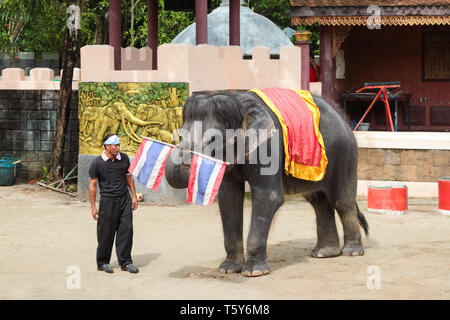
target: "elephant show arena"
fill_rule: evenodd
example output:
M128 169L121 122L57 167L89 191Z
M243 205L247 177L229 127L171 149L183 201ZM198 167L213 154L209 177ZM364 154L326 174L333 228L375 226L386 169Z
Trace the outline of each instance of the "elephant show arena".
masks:
M221 219L217 202L209 206L180 204L172 206L142 203L134 215L134 236L132 256L135 264L141 271L136 275L120 271L114 248L111 263L115 273L109 274L97 271L95 261L96 241L96 223L91 216L89 202L54 192L38 186L23 184L0 188L0 197L2 221L0 225L0 246L2 254L0 276L0 299L256 299L450 299L450 218L438 213L438 199L409 199L408 213L404 215L379 215L367 212L367 198L358 198L358 204L369 222L370 238L363 237L365 256L321 259L312 258L310 254L316 243L316 224L313 208L298 196L286 196L284 205L277 211L268 239L268 259L270 275L250 278L237 274L221 274L218 269L225 256ZM248 232L252 202L247 195L244 207L244 241ZM341 245L343 244L341 223L336 216Z

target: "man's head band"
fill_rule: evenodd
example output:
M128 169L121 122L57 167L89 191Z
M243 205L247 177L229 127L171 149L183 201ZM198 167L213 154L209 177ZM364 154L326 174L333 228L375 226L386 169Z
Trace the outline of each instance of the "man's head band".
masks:
M109 145L120 144L120 140L118 136L116 135L114 135L110 137L104 142L104 145Z

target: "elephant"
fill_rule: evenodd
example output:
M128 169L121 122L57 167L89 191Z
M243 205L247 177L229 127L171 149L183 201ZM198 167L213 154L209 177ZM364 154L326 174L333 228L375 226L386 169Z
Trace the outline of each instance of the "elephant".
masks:
M312 206L315 212L317 228L317 243L310 255L315 258L327 258L341 255L350 256L359 256L365 254L361 238L360 227L368 237L368 223L356 204L357 174L357 145L352 130L334 108L324 98L313 96L314 101L320 111L320 119L319 128L323 138L328 162L323 180L317 181L302 180L285 174L283 165L285 157L282 134L268 135L266 140L256 146L246 142L244 159L235 156L226 169L218 193L218 201L223 229L226 257L219 267L221 273L240 273L244 276L254 277L268 274L270 270L267 261L267 240L273 217L284 200L284 194L298 194L304 197ZM173 188L186 188L188 185L192 150L196 143L206 146L212 143L210 137L205 133L210 129L214 129L226 137L225 130L248 129L265 129L274 132L281 132L282 128L277 117L256 93L239 91L232 93L218 93L204 92L191 95L186 101L183 111L183 129L186 134L167 159L165 170L166 180ZM252 215L247 241L246 257L244 255L243 228L243 206L246 181L250 186L252 205ZM262 169L267 169L272 164L264 163L258 158L254 164L249 161L251 153L265 147L276 166L272 174L262 174ZM236 148L237 139L222 138L222 155ZM341 250L335 219L335 209L343 225L344 244ZM212 151L210 155L220 159L219 152ZM195 122L200 122L202 128L196 129ZM200 140L198 133L194 130L200 130Z
M96 144L101 146L101 141L105 135L105 134L109 133L116 134L120 125L120 123L126 120L131 123L140 126L146 126L154 124L160 124L160 121L144 121L134 116L127 108L124 102L120 101L116 101L102 108L99 112L99 116L96 121L96 125L95 129L97 138Z

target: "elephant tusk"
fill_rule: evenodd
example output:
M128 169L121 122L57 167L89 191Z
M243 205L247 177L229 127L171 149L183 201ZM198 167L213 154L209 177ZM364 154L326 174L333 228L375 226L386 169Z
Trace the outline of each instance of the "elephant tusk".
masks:
M128 137L129 137L134 141L138 143L142 143L142 140L138 141L140 140L136 140L136 138L134 137L128 132L124 117L122 117L122 123L125 131Z
M136 139L140 139L139 138L135 132L134 132L130 123L128 121L128 126L129 126L128 128L132 136L133 135Z

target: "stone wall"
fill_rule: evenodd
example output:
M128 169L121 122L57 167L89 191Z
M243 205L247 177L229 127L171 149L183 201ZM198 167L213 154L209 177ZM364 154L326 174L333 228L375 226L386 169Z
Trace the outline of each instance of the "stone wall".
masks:
M358 148L358 180L394 181L431 182L436 182L442 177L450 175L450 150L433 150L391 149Z
M48 165L49 158L51 153L56 127L59 98L59 91L55 90L0 90L0 156L6 153L10 153L22 160L22 170L19 176L18 181L25 181L41 177L43 173L43 167ZM69 171L78 163L78 134L79 130L78 113L78 93L74 91L73 100L65 143L65 171Z

